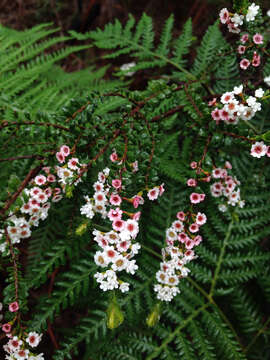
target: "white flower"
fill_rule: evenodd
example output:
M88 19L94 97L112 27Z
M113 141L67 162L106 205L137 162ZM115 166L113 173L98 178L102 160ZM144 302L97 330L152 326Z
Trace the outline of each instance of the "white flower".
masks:
M246 201L242 200L241 201L240 200L238 204L240 208L243 208L245 206L245 202Z
M235 13L233 17L232 16L231 21L235 24L236 28L238 25L242 25L243 23L244 16L242 15L238 15L240 14Z
M131 249L133 255L139 254L138 253L139 251L141 247L142 246L138 243L134 243L136 244L132 244Z
M270 10L267 11L267 16L270 17Z
M122 230L119 234L119 236L122 241L127 241L131 239L131 233L126 229Z
M15 359L20 360L24 360L28 359L29 350L26 350L22 349L20 350L14 354L15 358Z
M270 86L270 76L268 76L264 78L264 83L265 81L266 85Z
M177 293L180 293L180 291L178 287L163 286L159 284L156 284L154 287L154 291L157 292L157 298L160 300L170 302L173 298L173 297L177 295Z
M167 229L166 232L166 238L171 241L177 240L177 234L174 228L172 227L171 227Z
M238 95L242 93L243 89L243 85L241 84L240 86L236 87L234 87L233 92L235 95Z
M130 260L132 261L128 261L126 268L126 272L131 274L134 275L136 270L138 269L138 265L137 267L136 262L135 260Z
M120 289L122 293L129 291L129 286L130 284L126 282L122 282L120 285L119 289Z
M30 332L28 335L27 339L26 337L26 342L32 347L36 347L40 343L42 335L35 332Z
M254 157L259 158L265 155L267 151L267 146L262 142L256 142L256 143L252 145L251 150L251 155Z
M103 174L104 173L107 178L110 172L110 169L108 168L104 168L103 170Z
M105 256L103 252L99 251L97 251L94 257L94 260L97 265L102 267L106 267L108 264L108 260L106 256Z
M128 70L134 67L135 65L136 67L136 63L135 62L131 62L131 63L124 64L119 68L123 71L124 71ZM131 72L127 72L123 75L128 76L133 76L135 72L129 71Z
M249 106L252 107L254 106L256 102L256 98L252 96L249 96L246 101Z
M4 253L5 252L7 248L7 244L6 243L2 243L1 245L0 243L0 252Z
M137 221L130 219L128 219L125 224L125 230L127 230L130 234L133 239L136 238L137 235L139 231L139 226Z
M93 205L92 207L91 203L86 203L88 204L83 205L80 209L81 214L86 216L87 218L91 219L93 218L95 214L93 210Z
M103 192L99 191L100 192L96 192L94 195L94 197L96 205L99 204L100 204L104 205L106 201L106 196Z
M245 107L243 113L241 115L241 119L244 120L249 120L253 117L255 113L253 109L250 107Z
M253 3L249 6L248 11L246 15L246 19L249 23L249 21L254 21L255 19L255 17L258 13L260 7L258 6L260 5L255 5L255 3Z
M234 94L231 92L225 92L221 97L220 101L224 104L231 102L234 98Z
M261 89L263 88L260 88L256 90L255 93L255 97L259 98L263 97L264 93L265 92Z
M118 255L114 260L112 265L112 269L115 271L121 271L125 269L127 265L127 259L122 255Z

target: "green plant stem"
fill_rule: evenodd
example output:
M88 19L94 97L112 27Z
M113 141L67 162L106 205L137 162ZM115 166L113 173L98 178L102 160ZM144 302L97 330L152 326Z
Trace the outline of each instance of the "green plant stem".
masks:
M254 345L258 338L264 331L270 322L270 316L266 322L265 322L264 326L260 329L258 331L251 341L246 347L244 350L245 353L248 353L252 346Z
M161 352L175 337L184 327L196 317L209 306L210 306L210 303L208 302L196 310L185 320L164 340L160 346L156 348L156 349L153 353L146 357L146 360L150 360L156 358Z
M233 224L234 224L233 219L232 219L229 225L221 250L218 261L215 271L213 279L211 283L211 289L210 287L209 297L212 299L215 287L218 277L221 267L223 259L225 254L225 250L232 232Z

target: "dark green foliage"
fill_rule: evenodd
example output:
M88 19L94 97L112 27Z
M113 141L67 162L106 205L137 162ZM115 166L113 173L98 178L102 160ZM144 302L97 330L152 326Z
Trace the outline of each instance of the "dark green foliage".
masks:
M8 127L0 121L1 149L5 149L5 157L15 157L20 153L37 157L1 162L0 183L2 204L14 192L30 169L39 164L55 166L55 152L64 142L72 148L76 143L76 155L82 162L90 164L88 173L69 198L65 198L51 210L50 215L23 244L27 251L20 258L25 267L19 270L20 295L26 312L26 299L29 294L31 313L26 324L29 329L44 332L50 323L59 341L59 349L49 355L55 360L75 359L138 360L165 359L238 360L263 358L269 341L268 323L270 296L268 239L270 234L269 220L270 194L268 187L270 172L265 159L252 159L249 154L250 147L240 139L226 137L223 130L228 128L214 126L207 102L214 92L223 93L240 84L238 66L234 55L225 56L230 46L223 37L216 23L208 29L197 49L197 54L192 65L187 62L190 47L193 42L191 20L187 21L179 38L173 39L173 15L166 21L159 40L155 38L152 19L144 14L137 24L131 15L125 26L118 21L86 34L70 32L71 37L49 37L55 32L45 24L20 34L1 27L3 59L0 104L1 117L9 122ZM138 160L139 169L134 178L128 177L130 194L163 182L166 190L156 205L147 200L142 212L138 240L142 247L137 259L139 269L134 276L123 276L131 285L131 290L125 295L117 295L119 305L125 317L123 324L115 330L108 330L106 311L111 300L109 295L99 289L93 278L97 268L92 257L97 248L93 240L92 230L96 228L107 231L103 221L97 217L85 225L85 233L79 236L75 233L84 220L79 211L85 195L92 194L98 171L107 166L115 166L107 160L114 148L119 155L127 151L129 163ZM165 244L165 231L175 219L176 212L189 209L189 197L192 190L186 186L186 180L195 175L188 164L202 159L202 167L210 171L213 165L222 166L227 159L232 162L234 175L241 181L241 196L247 202L243 209L235 208L225 213L218 211L218 200L211 197L208 183L201 184L201 191L206 193L206 201L199 210L206 213L209 222L202 228L203 242L195 251L199 258L189 265L190 276L180 281L180 294L170 303L162 303L160 321L153 327L148 327L146 320L157 304L153 288L161 259L160 251ZM115 68L119 81L100 81L105 73L106 67L93 72L93 68L68 74L55 64L72 52L81 50L90 45L73 46L42 55L43 51L72 38L82 41L90 40L92 45L108 50L106 59L127 55L137 63L133 70L143 72L152 68L153 76L143 90L134 91L127 88L127 83L121 80L126 73ZM14 270L5 258L2 267L8 267L7 287L4 292L6 304L14 300ZM269 130L269 110L266 105L264 110L253 120L263 133ZM243 123L228 129L237 135L243 131L249 135ZM16 122L15 130L10 122Z

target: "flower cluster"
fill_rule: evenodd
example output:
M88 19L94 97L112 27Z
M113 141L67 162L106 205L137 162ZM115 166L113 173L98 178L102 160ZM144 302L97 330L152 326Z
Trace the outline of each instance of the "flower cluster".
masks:
M206 223L207 219L205 214L200 212L194 213L189 211L185 213L181 211L176 214L177 218L166 231L166 239L167 247L162 249L162 256L163 260L160 265L160 269L156 274L156 278L158 282L154 287L154 291L157 292L157 299L164 301L171 301L180 291L178 287L179 279L188 276L189 270L186 266L190 261L196 258L193 248L199 245L203 239L198 233L202 225Z
M244 95L243 90L243 84L238 87L234 87L233 91L229 92L225 92L220 99L220 103L218 103L216 98L212 100L209 104L209 106L217 106L211 113L213 120L215 120L218 125L220 121L224 121L227 124L232 124L234 125L238 123L240 119L247 121L253 118L257 111L261 111L261 104L258 100L263 97L264 91L260 88L255 91L254 96L248 96Z
M160 265L160 269L156 274L156 278L158 282L154 287L158 299L164 301L171 301L180 291L178 287L180 278L187 277L190 270L185 265L197 257L192 249L200 244L202 240L202 236L198 234L200 227L206 223L207 219L206 214L193 210L194 204L198 204L206 199L204 193L191 192L190 196L191 209L185 212L181 211L177 213L176 218L177 218L166 231L166 247L162 249L162 256L163 260ZM191 178L187 180L187 187L197 187L198 182L195 178ZM194 160L190 165L192 169L197 171L198 165Z
M241 34L237 51L242 57L240 61L240 68L245 70L251 65L254 67L258 67L261 63L261 59L262 53L261 49L265 46L265 40L263 34L256 31L256 27L248 27L249 31L245 31ZM257 15L258 15L260 7L254 3L253 3L248 7L246 15L237 14L237 13L232 14L225 8L220 11L220 20L222 24L227 24L228 30L233 33L239 34L241 31L241 26L244 26L251 22L254 22Z
M228 31L234 33L239 34L241 31L240 27L242 26L244 22L253 22L258 14L260 9L259 5L255 5L255 3L253 3L248 7L246 15L239 14L235 13L233 14L228 12L227 8L223 8L220 12L219 14L220 20L222 24L226 24L228 28Z
M129 283L123 281L118 278L116 273L123 271L133 275L138 268L136 262L133 258L138 252L141 247L139 243L135 241L139 231L139 220L141 212L139 211L133 212L140 205L144 205L143 191L129 198L122 195L122 193L125 189L122 178L122 172L121 169L115 177L109 168L106 168L98 174L98 181L93 184L94 192L93 197L85 196L86 203L80 208L81 214L91 219L98 213L110 223L110 230L105 232L94 229L93 233L94 239L101 249L96 252L94 258L96 264L102 268L104 268L104 272L97 272L94 276L99 284L100 288L104 291L111 290L119 288L121 292L125 292L129 290ZM150 200L155 200L164 193L164 189L163 184L147 190L147 195ZM110 156L110 160L115 163L118 159L117 153L113 152ZM130 207L128 212L123 209L124 204ZM121 160L117 165L122 165ZM135 168L139 168L137 162Z
M39 345L42 335L35 332L30 332L27 334L16 336L12 332L12 326L16 318L12 321L4 324L2 324L2 331L5 333L9 340L8 343L3 346L4 350L7 354L5 358L7 360L44 360L43 353L37 355L33 353L31 348L35 348ZM9 304L9 312L16 313L19 309L19 305L17 301ZM2 309L2 305L0 302L0 309Z
M269 157L270 157L270 146L265 145L264 142L257 142L253 144L251 148L251 155L254 157L259 158L266 155Z
M78 158L70 158L68 161L68 157L70 154L70 148L64 144L56 155L57 160L62 164L65 163L64 165L52 167L44 167L41 173L36 176L24 190L20 200L22 204L19 209L17 209L15 213L10 213L8 219L9 224L6 229L8 235L12 244L20 243L22 239L27 238L31 236L31 227L37 227L40 220L45 220L48 216L48 211L51 207L51 203L55 203L61 200L67 184L71 184L80 172L84 165L79 163ZM3 242L0 246L0 251L4 252L8 250L8 242ZM5 233L3 229L0 232L0 240L4 237ZM73 183L76 185L81 178Z
M210 190L213 197L218 198L222 198L226 201L225 205L224 203L218 205L219 210L223 212L227 211L228 205L234 206L238 205L241 209L245 205L245 201L241 200L240 193L240 189L239 187L240 183L237 178L232 176L228 174L228 170L232 170L232 165L228 162L226 162L224 168L214 168L212 172L211 177L215 182L210 186Z
M30 332L23 337L14 336L10 333L7 333L7 336L9 339L8 343L3 346L4 350L7 354L5 358L7 360L44 360L43 353L37 354L32 353L32 349L38 346L41 340L42 335L35 332Z

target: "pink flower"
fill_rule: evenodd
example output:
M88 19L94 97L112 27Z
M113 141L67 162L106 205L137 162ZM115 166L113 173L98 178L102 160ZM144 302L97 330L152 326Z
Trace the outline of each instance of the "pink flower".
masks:
M163 196L161 195L163 194L165 190L164 187L164 183L160 185L159 188L159 196Z
M252 62L252 66L257 67L260 65L260 55L259 55L255 52L254 51Z
M219 121L220 119L220 110L217 108L215 108L211 113L211 115L213 119L214 120Z
M248 59L244 58L245 59L242 59L240 63L240 67L244 70L246 70L250 65L250 61Z
M196 223L194 223L189 226L189 230L190 232L195 233L199 231L199 225Z
M57 152L56 155L57 160L61 163L64 163L65 161L65 157L61 152Z
M14 302L10 304L9 305L9 311L12 312L17 312L19 309L19 305L17 301Z
M200 200L201 202L204 201L205 197L205 194L200 194Z
M249 37L249 35L248 34L244 34L241 38L240 40L242 43L246 43L248 41Z
M187 180L187 185L191 187L196 187L197 183L198 182L194 179L192 178Z
M55 188L54 191L55 195L57 195L61 193L61 188Z
M193 240L189 239L185 242L186 249L187 248L188 249L192 249L193 248L195 244Z
M47 176L47 181L50 182L55 182L56 181L56 177L54 175L50 174Z
M148 191L147 195L149 199L150 200L152 201L157 199L159 195L159 188L156 187Z
M139 227L137 221L129 219L129 220L126 221L125 228L130 234L132 238L135 238L137 235L139 231Z
M2 329L5 333L9 333L10 332L12 327L9 323L6 323L2 325Z
M196 246L200 244L202 240L202 237L199 235L197 235L193 240Z
M134 208L136 208L140 205L144 203L144 200L141 196L137 195L133 197L133 204Z
M197 193L193 193L190 195L190 199L191 203L192 203L196 204L201 202L202 200L201 201L201 196L202 194Z
M193 169L196 169L197 167L197 162L194 161L190 163L190 167Z
M178 239L181 243L185 243L188 238L186 234L182 232L183 233L178 234Z
M110 211L108 213L108 218L112 221L116 220L121 219L122 215L122 210L119 209L121 208L118 208L114 209L110 209Z
M133 214L132 219L137 220L135 221L139 221L141 214L141 212L135 212L137 213Z
M121 180L119 179L115 179L113 180L112 181L112 186L116 189L117 189L121 188L122 184Z
M229 114L227 110L224 109L226 108L222 108L220 111L220 118L225 121L229 119Z
M119 231L120 231L124 230L125 226L125 221L124 221L120 219L113 221L112 225L114 230Z
M216 104L216 102L217 98L213 98L212 100L208 102L208 106L215 106Z
M246 47L242 45L239 45L238 48L238 53L240 54L244 54L246 49Z
M257 33L253 36L253 42L256 44L263 44L263 36L261 34Z
M226 161L225 164L225 168L230 169L232 169L232 166L230 162L228 161Z
M122 201L121 197L117 194L112 194L110 197L110 202L112 205L116 205L116 206L120 205Z
M220 12L219 14L220 20L222 24L225 24L229 21L230 17L229 19L229 13L227 9L228 8L223 8Z
M52 199L53 202L58 202L62 199L62 195L55 195Z
M180 221L184 221L185 219L185 215L183 211L179 211L181 212L178 212L176 216Z
M46 177L43 175L37 175L34 180L37 185L42 185L46 183Z
M50 170L50 167L43 167L42 170L47 174L49 174Z
M213 178L221 178L222 174L222 170L221 168L217 168L213 170L212 173Z
M60 152L61 153L62 153L64 157L68 156L70 153L70 149L67 145L63 145L62 147L61 145Z
M175 221L174 221L172 225L174 229L178 232L183 230L183 223L181 221L177 220Z
M259 158L263 156L267 153L268 149L266 145L262 142L256 142L256 143L252 145L251 150L251 154L254 158L255 157Z
M267 149L266 155L269 157L270 157L270 146L268 146Z
M78 158L71 158L68 162L68 167L72 170L76 170L78 169L78 165L79 163Z
M239 32L240 34L240 30L234 23L230 22L227 26L228 26L228 31L234 33L238 34Z
M206 215L203 213L198 212L197 216L196 217L196 223L200 226L206 223L207 219Z
M114 152L110 155L110 159L113 163L114 162L118 160L118 156L116 152Z

